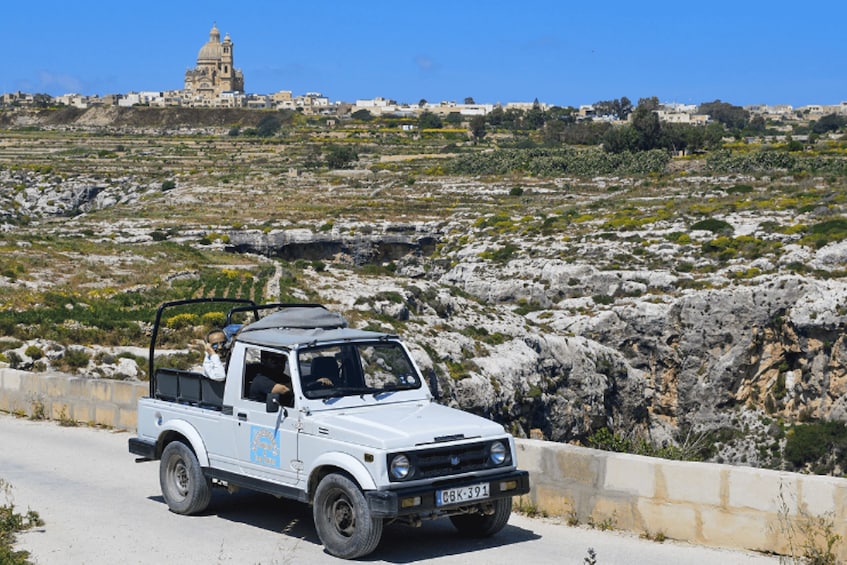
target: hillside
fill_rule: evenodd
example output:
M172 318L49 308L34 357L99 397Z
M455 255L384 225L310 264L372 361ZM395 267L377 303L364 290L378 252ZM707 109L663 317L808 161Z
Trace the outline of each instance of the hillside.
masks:
M147 131L152 129L173 130L182 128L193 129L244 127L255 127L266 113L260 111L237 108L193 108L183 107L161 108L135 106L131 107L95 107L84 109L72 107L36 110L12 109L0 110L0 128L25 127L54 127L67 126L81 128L99 127L120 128L134 128Z
M42 131L7 117L0 141L0 242L4 258L0 283L0 348L7 363L38 370L56 368L97 377L144 379L145 362L137 356L156 305L165 299L229 294L267 300L322 302L345 313L356 325L386 328L408 337L423 369L436 371L448 402L504 422L515 434L679 457L842 473L839 431L847 419L847 347L843 337L847 314L844 142L828 142L801 154L764 146L730 147L694 158L668 160L647 154L613 162L594 149L498 149L495 135L479 145L452 131L412 135L389 129L290 127L270 139L205 132L148 133L148 128L180 128L188 113L136 110L95 127L102 114L62 110L70 130L55 128L58 113L36 116ZM249 124L241 114L217 110L188 129ZM795 438L822 437L826 421L838 423L824 452L798 449ZM187 347L204 332L198 317L196 327L174 327L171 346ZM350 168L330 170L325 163L341 144L357 152ZM510 159L528 162L524 171L468 174L468 166L489 171ZM592 166L606 167L601 175L576 172Z

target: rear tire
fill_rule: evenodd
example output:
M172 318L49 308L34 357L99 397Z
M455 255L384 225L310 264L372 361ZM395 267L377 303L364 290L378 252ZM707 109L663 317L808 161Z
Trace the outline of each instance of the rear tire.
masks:
M488 537L493 535L503 529L509 520L512 508L512 498L506 498L498 499L493 502L494 510L493 514L488 515L480 514L466 514L450 516L450 519L454 527L458 530L460 534L470 537Z
M363 556L373 552L379 543L384 525L381 519L372 517L364 495L356 483L345 475L334 473L323 478L316 489L313 507L313 514L317 533L327 552L337 557L351 559Z
M166 446L163 452L160 464L160 484L163 496L171 511L180 514L189 515L201 512L207 508L211 499L211 480L205 477L194 452L185 444L179 441L173 441Z

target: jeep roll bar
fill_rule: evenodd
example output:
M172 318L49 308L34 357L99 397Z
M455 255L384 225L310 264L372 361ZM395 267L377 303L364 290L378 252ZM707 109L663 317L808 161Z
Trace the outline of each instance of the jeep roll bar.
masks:
M247 299L207 297L209 298L202 298L186 299L162 303L157 310L152 330L149 353L149 394L151 398L155 396L155 382L154 361L155 347L162 314L165 309L173 307L192 304L209 303L227 303L249 305L240 307L241 311L253 310L257 319L258 317L258 308L254 301ZM230 321L231 311L227 316L227 321Z

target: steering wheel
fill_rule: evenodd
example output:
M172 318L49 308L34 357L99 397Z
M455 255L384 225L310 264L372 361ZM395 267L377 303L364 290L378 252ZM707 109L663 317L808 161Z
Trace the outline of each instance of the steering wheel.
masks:
M330 378L326 377L321 377L305 385L305 390L314 390L326 388L330 388L334 386L334 384Z

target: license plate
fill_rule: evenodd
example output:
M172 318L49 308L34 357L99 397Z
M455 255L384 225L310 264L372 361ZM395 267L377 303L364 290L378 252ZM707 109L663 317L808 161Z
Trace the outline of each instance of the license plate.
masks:
M454 504L460 504L466 502L488 498L489 496L489 483L480 483L463 487L440 490L436 490L436 505L439 506Z

